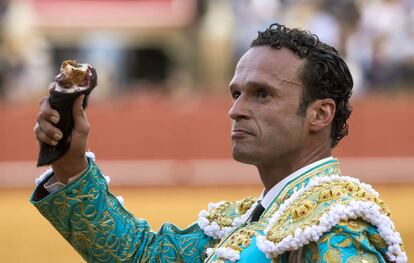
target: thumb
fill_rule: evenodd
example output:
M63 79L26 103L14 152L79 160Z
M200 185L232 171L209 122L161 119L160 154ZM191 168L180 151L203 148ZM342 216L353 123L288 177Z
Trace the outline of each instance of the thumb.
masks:
M89 126L86 113L84 110L82 105L85 97L85 95L80 95L74 102L73 107L73 111L74 129L78 131L80 133L87 134L89 130Z

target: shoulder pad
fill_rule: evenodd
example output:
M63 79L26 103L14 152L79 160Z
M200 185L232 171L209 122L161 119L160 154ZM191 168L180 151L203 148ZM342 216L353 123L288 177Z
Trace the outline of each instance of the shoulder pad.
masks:
M242 200L238 201L223 201L216 203L210 203L208 209L209 210L203 210L199 213L198 226L203 230L205 234L216 239L220 239L231 231L231 230L245 222L253 209L257 200L255 197L247 197Z
M385 206L383 201L378 198L378 194L370 185L362 183L356 178L334 175L330 176L313 178L306 187L300 189L287 199L279 208L269 221L269 224L265 231L266 236L258 238L257 246L269 257L275 257L287 251L296 250L313 241L318 241L321 236L340 222L352 219L360 218L375 226L383 239L387 243L391 257L403 254L401 246L402 242L399 233L395 231L394 225L389 217L389 209ZM400 249L395 249L396 245Z

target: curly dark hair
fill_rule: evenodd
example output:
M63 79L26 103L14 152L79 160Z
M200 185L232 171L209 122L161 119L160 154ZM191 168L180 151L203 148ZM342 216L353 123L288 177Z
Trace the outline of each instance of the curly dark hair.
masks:
M291 29L276 23L271 25L263 32L258 32L258 37L251 43L251 47L262 46L269 46L276 49L287 48L294 52L300 58L306 60L299 76L304 86L302 99L297 113L304 115L309 104L314 101L320 99L329 98L335 101L336 107L335 115L332 123L331 136L331 147L335 147L341 139L348 134L348 127L347 120L351 114L352 110L349 101L352 93L353 81L352 77L348 68L344 61L340 58L336 49L320 41L316 35L304 30L295 28Z

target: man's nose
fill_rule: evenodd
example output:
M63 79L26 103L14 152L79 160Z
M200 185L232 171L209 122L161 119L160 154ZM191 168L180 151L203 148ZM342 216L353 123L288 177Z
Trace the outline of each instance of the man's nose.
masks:
M240 96L234 101L232 106L229 111L228 114L231 119L236 120L246 118L250 117L249 116L248 104L244 97Z

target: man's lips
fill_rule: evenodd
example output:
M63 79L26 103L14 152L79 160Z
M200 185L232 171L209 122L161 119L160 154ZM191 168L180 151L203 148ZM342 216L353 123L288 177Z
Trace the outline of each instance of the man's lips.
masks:
M235 128L237 129L233 129L231 133L231 137L234 138L240 138L251 135L255 135L254 134L244 129Z

